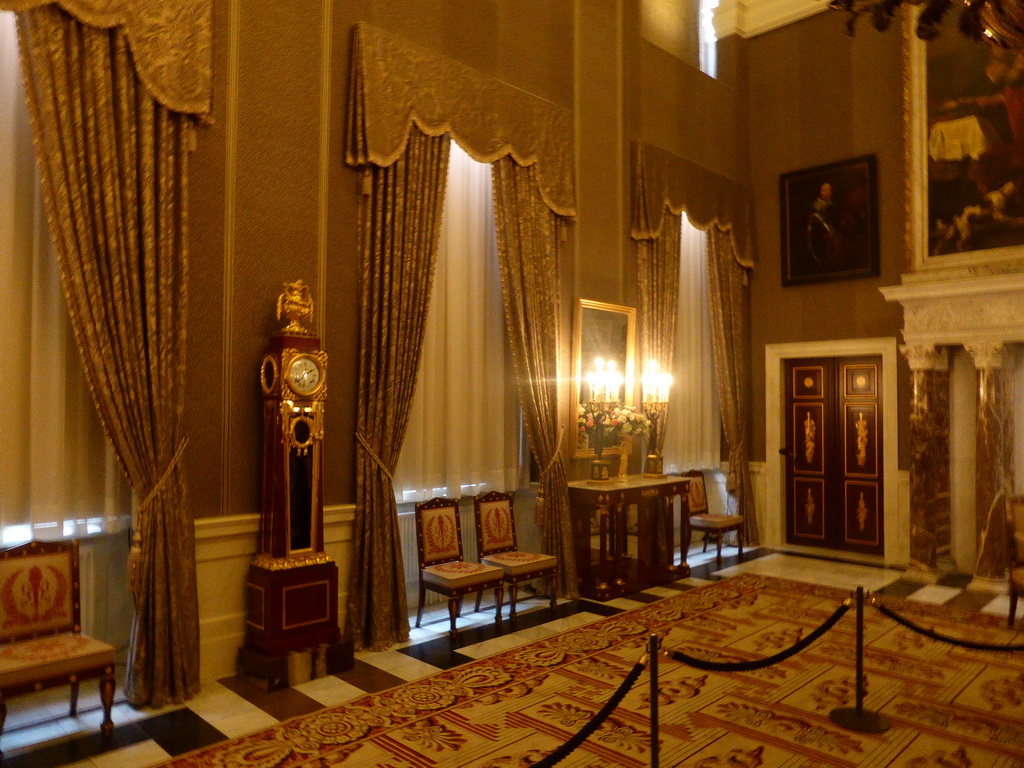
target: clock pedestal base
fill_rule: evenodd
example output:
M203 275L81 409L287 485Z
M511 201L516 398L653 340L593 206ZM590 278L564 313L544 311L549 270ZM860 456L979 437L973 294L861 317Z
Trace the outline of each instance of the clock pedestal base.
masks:
M301 566L273 569L250 565L247 583L248 608L246 644L239 652L238 663L242 672L256 679L258 686L274 690L352 667L352 641L341 641L338 625L338 568L332 561Z
M335 644L341 636L338 626L338 568L332 561L272 570L254 565L250 566L246 587L248 607L246 644L274 656L286 655L289 651L306 649L326 643Z
M237 660L239 671L250 682L265 691L275 691L330 674L336 674L352 668L354 664L353 643L350 639L334 643L281 655L271 655L250 646L240 647Z

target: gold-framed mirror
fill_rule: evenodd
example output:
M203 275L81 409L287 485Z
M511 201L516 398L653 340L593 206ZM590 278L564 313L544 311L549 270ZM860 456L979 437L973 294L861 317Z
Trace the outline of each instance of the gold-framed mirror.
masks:
M586 379L587 373L593 366L597 358L613 363L624 379L621 401L624 405L633 405L636 316L636 308L580 298L577 297L574 318L572 353L573 357L572 402L574 406L573 423L575 436L571 443L573 457L593 457L595 453L586 433L581 433L578 421L578 406L587 404L591 396ZM603 449L604 454L620 454L621 448L608 446Z

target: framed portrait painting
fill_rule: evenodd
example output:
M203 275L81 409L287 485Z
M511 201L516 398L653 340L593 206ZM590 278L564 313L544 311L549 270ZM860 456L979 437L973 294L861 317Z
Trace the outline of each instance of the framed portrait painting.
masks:
M925 43L913 34L918 13L916 7L904 23L904 49L906 122L909 169L907 227L911 270L964 267L983 273L1011 269L1009 262L1024 264L1024 53L970 40L957 31L957 14L949 13L937 37Z
M876 159L870 155L784 174L780 178L782 285L788 286L834 280L879 276L879 250L877 224Z

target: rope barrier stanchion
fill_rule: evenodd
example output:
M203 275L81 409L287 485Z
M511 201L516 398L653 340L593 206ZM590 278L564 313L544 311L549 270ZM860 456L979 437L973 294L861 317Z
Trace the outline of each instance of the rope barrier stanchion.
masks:
M876 712L863 710L863 701L866 688L865 684L863 666L864 629L863 622L864 588L858 585L856 592L856 707L836 708L829 713L830 719L838 725L849 730L866 733L883 733L892 726L889 721Z
M659 768L659 756L660 752L659 737L659 677L658 656L660 648L660 640L656 634L651 634L649 640L648 652L649 658L650 682L650 732L651 746L650 751L651 755L650 768Z

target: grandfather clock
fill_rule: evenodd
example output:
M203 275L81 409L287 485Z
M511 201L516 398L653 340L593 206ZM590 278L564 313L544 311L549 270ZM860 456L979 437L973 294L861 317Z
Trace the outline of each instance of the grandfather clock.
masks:
M340 636L338 624L338 568L324 550L322 483L322 446L328 358L315 335L301 326L312 318L313 306L309 287L301 281L287 284L277 303L277 318L286 317L288 326L272 334L263 354L259 376L263 399L263 469L260 532L260 551L248 569L246 644L239 656L242 667L273 680L285 676L284 658L290 653L338 644Z

